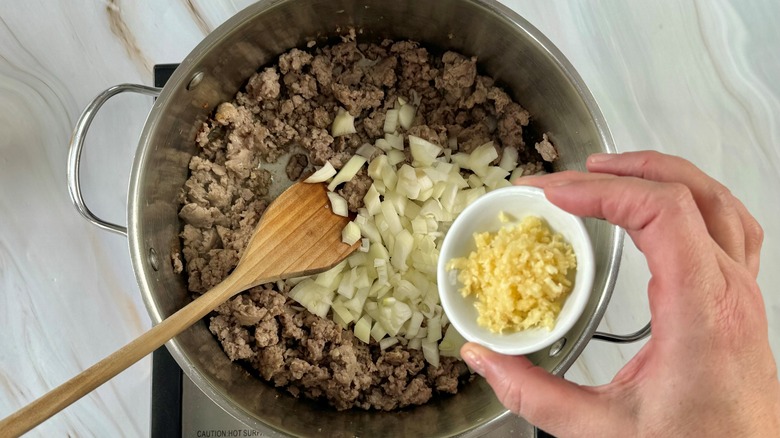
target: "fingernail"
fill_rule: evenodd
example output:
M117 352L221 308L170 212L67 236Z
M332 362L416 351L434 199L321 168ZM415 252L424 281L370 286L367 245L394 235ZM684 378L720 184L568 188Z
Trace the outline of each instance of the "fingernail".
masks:
M477 354L471 350L466 350L462 352L463 358L467 363L474 371L480 375L484 376L484 366L481 357Z
M618 154L604 153L597 153L589 156L588 160L592 163L599 163L608 161L616 157L617 155Z

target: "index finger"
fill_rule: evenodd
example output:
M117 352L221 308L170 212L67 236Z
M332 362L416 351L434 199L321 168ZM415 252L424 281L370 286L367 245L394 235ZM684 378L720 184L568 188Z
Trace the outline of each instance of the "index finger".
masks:
M655 286L650 297L651 309L655 317L662 308L665 315L680 311L687 316L700 310L703 303L712 302L716 288L724 289L725 285L718 263L715 252L722 251L709 236L706 225L689 190L683 184L654 182L633 177L618 177L610 175L573 172L564 172L521 180L522 184L543 188L548 199L561 208L575 215L602 218L625 229L637 246L645 255ZM673 300L683 305L664 305Z
M760 228L755 220L725 186L702 171L690 162L682 158L653 151L641 151L618 154L598 154L590 156L586 164L590 171L623 176L632 176L660 182L678 182L686 185L690 190L712 238L735 260L748 266L753 274L757 275L761 243Z

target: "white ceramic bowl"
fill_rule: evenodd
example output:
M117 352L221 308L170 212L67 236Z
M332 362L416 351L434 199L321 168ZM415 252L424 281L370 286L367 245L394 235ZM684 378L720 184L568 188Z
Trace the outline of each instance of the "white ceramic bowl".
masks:
M549 346L567 333L581 316L591 293L595 271L593 250L589 236L580 218L562 210L547 200L542 189L523 186L512 186L493 191L479 198L470 205L456 218L444 239L437 267L438 290L443 308L450 321L464 338L502 354L517 355L529 354ZM459 290L461 286L445 268L450 259L468 256L476 247L472 235L478 232L495 232L507 224L500 222L498 216L502 211L514 218L520 219L530 215L543 217L554 232L560 233L572 246L578 262L573 288L565 302L552 330L544 328L528 329L511 333L497 334L477 324L478 312L474 305L476 301L474 295L464 298Z

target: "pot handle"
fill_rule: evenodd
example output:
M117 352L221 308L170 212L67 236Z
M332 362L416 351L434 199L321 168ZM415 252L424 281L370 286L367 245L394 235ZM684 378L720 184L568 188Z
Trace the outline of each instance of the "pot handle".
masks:
M601 332L595 332L592 338L598 340L618 344L623 344L636 342L645 338L651 334L651 324L649 321L643 328L633 333L626 335L618 335Z
M601 332L595 332L592 338L598 340L618 344L623 344L636 342L645 338L651 334L651 322L648 322L643 328L633 333L626 335L618 335ZM540 429L534 427L534 438L547 438L552 436Z
M102 229L122 235L127 237L127 228L104 220L93 214L86 204L81 193L80 180L80 161L86 135L91 124L98 111L106 101L118 94L129 91L141 94L155 96L159 95L162 89L148 86L133 84L119 84L105 90L92 100L82 113L77 122L70 141L67 165L67 182L71 200L79 213L90 222Z

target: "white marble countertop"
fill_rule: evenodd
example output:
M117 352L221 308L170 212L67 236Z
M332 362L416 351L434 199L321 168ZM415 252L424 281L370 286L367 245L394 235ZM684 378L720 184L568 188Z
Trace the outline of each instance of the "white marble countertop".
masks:
M66 190L65 169L68 139L78 114L97 93L112 85L124 82L151 84L153 64L179 62L206 34L250 2L246 1L27 1L0 0L0 328L0 418L5 416L117 349L150 326L132 271L125 238L99 230L82 219L72 207ZM773 352L780 358L780 297L775 289L780 282L780 205L777 194L780 181L780 34L775 19L780 16L780 2L769 0L658 1L654 2L507 0L508 4L546 34L571 61L597 99L621 150L654 149L686 157L727 185L763 225L766 237L759 281L766 300ZM124 224L127 181L136 140L151 102L149 98L123 97L112 100L99 115L89 136L82 180L88 203L99 216ZM150 359L145 359L36 429L31 436L147 436L150 425ZM649 276L642 255L627 241L617 288L601 329L625 333L639 328L649 319L645 289ZM566 377L585 384L606 383L639 345L616 346L593 341Z

